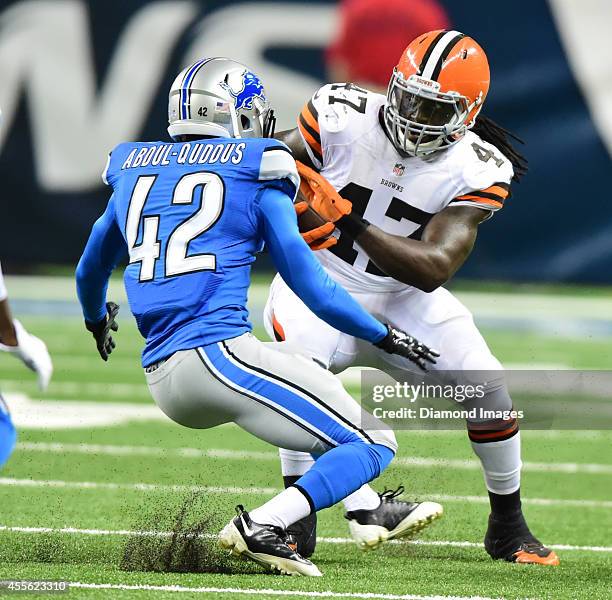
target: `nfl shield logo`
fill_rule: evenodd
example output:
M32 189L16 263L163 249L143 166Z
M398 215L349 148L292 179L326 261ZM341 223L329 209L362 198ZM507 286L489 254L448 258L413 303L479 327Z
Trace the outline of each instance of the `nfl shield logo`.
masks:
M398 163L394 165L393 171L394 175L398 176L402 176L404 174L405 166L399 163Z

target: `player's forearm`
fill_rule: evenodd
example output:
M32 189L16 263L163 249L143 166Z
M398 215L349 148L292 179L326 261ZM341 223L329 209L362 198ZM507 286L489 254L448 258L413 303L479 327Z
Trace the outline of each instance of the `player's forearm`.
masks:
M16 346L17 344L16 333L9 304L8 299L0 300L0 343L10 346Z
M0 343L10 346L16 346L17 344L16 333L10 308L8 301L8 296L4 280L1 265L0 268Z
M104 214L95 223L75 273L77 293L86 322L97 323L106 317L106 293L109 279L113 270L126 251L126 245L114 221L112 199Z
M291 288L317 316L333 327L349 335L361 338L372 343L378 342L386 336L387 330L385 326L366 311L339 285L327 275L315 258L316 267L298 262L300 277L285 280Z
M93 323L97 323L106 317L106 313L105 305L108 282L110 274L104 274L97 272L87 257L87 250L81 258L77 266L76 273L76 282L77 294L82 310L85 321Z
M375 226L371 225L357 238L358 243L364 250L375 265L389 276L401 282L418 288L426 292L431 292L445 283L454 273L459 265L455 266L453 261L445 251L436 244L425 242L388 234Z
M305 250L300 247L300 252L291 254L291 262L288 269L281 274L289 286L316 315L333 327L349 335L361 338L373 343L379 342L387 333L386 327L366 311L339 285L331 279L311 254L306 261Z
M376 266L388 275L397 280L427 292L431 292L448 281L462 265L472 251L477 235L478 226L488 216L488 212L477 208L460 206L448 208L434 216L426 226L420 240L414 240L386 233L353 213L339 220L336 224L344 234L356 240Z

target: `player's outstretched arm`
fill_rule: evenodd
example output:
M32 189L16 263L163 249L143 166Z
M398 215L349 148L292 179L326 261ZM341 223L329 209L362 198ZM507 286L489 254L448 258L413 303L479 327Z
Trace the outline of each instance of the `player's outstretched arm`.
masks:
M53 365L46 346L42 340L28 333L18 320L12 318L6 290L3 280L2 271L0 267L0 350L11 354L22 361L26 366L37 374L39 387L43 391L47 389L53 370Z
M369 341L387 352L402 355L425 369L425 362L435 362L435 358L438 354L407 334L383 324L368 313L338 284L330 278L315 258L298 231L295 213L290 198L278 190L268 189L262 195L259 205L264 227L264 237L276 267L287 284L315 314L335 328L348 334Z
M113 303L106 303L106 295L109 279L113 270L127 253L127 246L115 219L114 200L112 196L105 212L97 221L93 227L89 238L76 270L77 293L82 309L85 320L86 328L93 333L101 358L106 361L115 346L110 332L118 330L114 319L118 311L118 306Z

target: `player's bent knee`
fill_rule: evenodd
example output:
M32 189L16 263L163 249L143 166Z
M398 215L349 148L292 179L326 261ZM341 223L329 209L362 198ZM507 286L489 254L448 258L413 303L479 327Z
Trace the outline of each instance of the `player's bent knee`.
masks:
M368 450L372 460L373 466L373 477L370 479L375 479L387 468L394 457L397 449L392 449L385 445L377 444L368 445Z
M390 429L381 429L373 431L368 431L369 436L373 441L375 445L380 445L385 447L391 451L394 455L396 453L398 448L398 444L394 432Z

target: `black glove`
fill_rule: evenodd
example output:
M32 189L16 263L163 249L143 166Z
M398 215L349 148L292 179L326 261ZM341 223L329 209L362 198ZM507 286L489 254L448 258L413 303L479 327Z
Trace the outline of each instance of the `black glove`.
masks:
M92 333L95 340L99 354L104 361L107 361L109 356L112 352L116 345L110 333L111 331L118 332L118 325L115 320L119 310L119 306L113 302L106 302L107 316L98 323L93 323L85 321L86 328Z
M392 327L386 323L388 333L380 342L373 344L389 353L402 356L419 366L422 370L426 370L426 361L433 364L437 363L435 358L440 356L439 352L429 348L410 335L401 330Z

